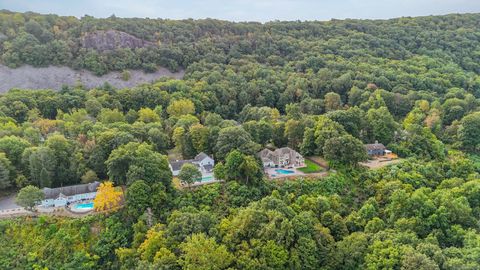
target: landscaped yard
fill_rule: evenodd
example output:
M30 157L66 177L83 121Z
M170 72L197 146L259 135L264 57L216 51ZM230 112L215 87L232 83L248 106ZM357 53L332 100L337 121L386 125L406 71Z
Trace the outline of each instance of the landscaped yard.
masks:
M296 169L304 173L315 173L320 172L324 170L324 168L310 160L306 159L305 160L306 167Z
M325 169L328 170L329 166L328 167L328 163L323 157L319 156L310 156L305 158L319 165Z

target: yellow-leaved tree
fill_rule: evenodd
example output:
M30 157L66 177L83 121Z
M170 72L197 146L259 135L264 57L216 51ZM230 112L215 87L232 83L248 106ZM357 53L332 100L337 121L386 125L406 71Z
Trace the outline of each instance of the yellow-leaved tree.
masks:
M108 210L117 207L120 203L123 192L121 191L117 191L110 180L105 182L101 183L99 187L97 188L97 192L96 196L94 200L94 210L99 211Z
M167 113L171 116L178 117L183 115L192 114L195 112L195 106L194 104L191 100L187 99L181 99L173 101L172 101L168 107L167 108Z

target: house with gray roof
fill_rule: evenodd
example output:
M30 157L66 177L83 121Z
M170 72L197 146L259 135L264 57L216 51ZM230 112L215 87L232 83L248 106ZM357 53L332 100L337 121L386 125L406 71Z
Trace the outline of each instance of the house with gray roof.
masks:
M196 166L202 174L202 177L209 177L213 175L214 159L206 154L202 152L201 152L192 159L186 160L179 160L171 161L169 162L169 166L172 172L173 176L177 176L180 172L181 169L183 165L188 163Z
M91 183L69 186L54 188L43 188L44 198L41 203L42 206L47 207L55 207L64 206L68 204L66 203L71 203L83 200L93 200L96 195L97 189L100 183L96 181Z
M375 143L371 144L365 144L365 148L369 156L382 156L386 154L387 149L383 144L378 142L379 141L375 141Z
M273 151L266 148L259 152L258 155L262 161L264 168L273 167L281 167L279 168L289 167L296 168L301 167L305 167L305 161L302 155L296 151L288 147L282 147L284 148L279 148Z

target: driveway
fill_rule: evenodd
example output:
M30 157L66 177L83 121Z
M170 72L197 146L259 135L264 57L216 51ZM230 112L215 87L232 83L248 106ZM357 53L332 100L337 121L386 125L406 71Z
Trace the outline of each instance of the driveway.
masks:
M0 211L2 210L6 210L11 209L22 208L15 203L15 198L16 194L11 194L13 195L10 195L3 197L0 198Z

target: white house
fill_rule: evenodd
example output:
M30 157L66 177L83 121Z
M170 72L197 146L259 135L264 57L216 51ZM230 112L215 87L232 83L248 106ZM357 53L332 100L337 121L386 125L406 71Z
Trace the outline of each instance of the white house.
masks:
M93 183L62 187L56 188L44 188L43 192L45 196L44 200L42 200L41 205L45 207L55 207L64 206L68 203L76 202L82 200L91 200L95 198L97 189L100 184L99 182L93 182Z
M266 148L259 152L258 155L262 161L264 167L305 167L305 161L302 155L296 151L288 147L282 147L284 148L279 148L274 151L272 151Z
M203 177L210 176L212 175L214 164L214 159L202 152L193 158L195 159L185 160L180 160L172 161L168 164L171 170L173 175L176 176L179 174L182 166L187 163L197 166Z

